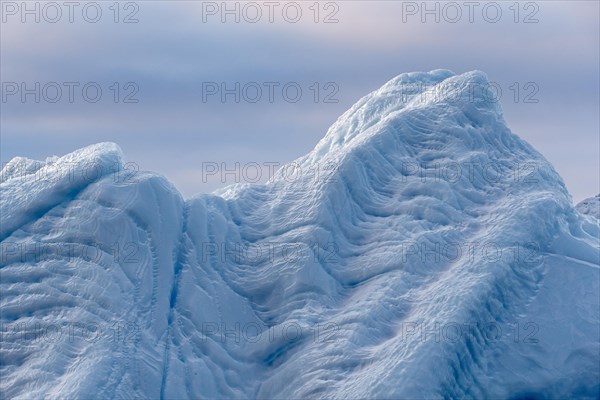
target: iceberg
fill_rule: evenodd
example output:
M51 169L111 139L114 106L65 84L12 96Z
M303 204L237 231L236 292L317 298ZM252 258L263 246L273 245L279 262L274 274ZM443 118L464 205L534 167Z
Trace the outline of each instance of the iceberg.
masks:
M600 194L596 195L596 196L586 199L582 201L576 205L576 209L581 213L586 215L590 215L600 220Z
M332 125L313 151L281 168L267 184L240 184L185 200L168 180L152 172L128 172L123 154L115 143L101 143L41 162L17 157L3 168L0 183L1 246L0 275L0 397L5 398L326 399L547 398L600 398L600 225L576 209L560 176L542 155L509 130L484 72L474 71L458 75L446 70L402 74L358 101Z

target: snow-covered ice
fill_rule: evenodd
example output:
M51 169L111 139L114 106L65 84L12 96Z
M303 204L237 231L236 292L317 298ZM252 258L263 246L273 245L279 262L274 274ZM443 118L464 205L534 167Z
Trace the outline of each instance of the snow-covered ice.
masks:
M284 167L266 184L237 185L186 200L167 180L153 173L129 173L118 145L103 142L45 162L16 158L3 169L1 178L0 361L0 394L2 398L259 398L264 399L357 398L599 398L600 392L600 228L597 222L576 210L561 178L545 158L507 128L499 104L493 100L486 75L477 71L457 75L445 70L400 75L363 98L337 120L313 151Z
M600 219L600 194L596 195L596 196L586 199L582 201L576 205L576 209L583 214L594 216L595 218Z

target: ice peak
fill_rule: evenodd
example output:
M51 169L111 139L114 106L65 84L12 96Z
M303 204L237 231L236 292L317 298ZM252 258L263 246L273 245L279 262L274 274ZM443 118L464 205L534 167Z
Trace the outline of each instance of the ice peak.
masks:
M109 142L104 142L91 145L74 151L62 157L50 157L43 161L37 161L21 157L13 158L2 170L0 174L0 188L3 192L3 200L0 204L0 212L3 216L2 227L0 231L0 239L4 239L20 226L28 223L31 215L37 216L76 194L92 183L123 169L123 152L117 144ZM17 210L11 212L7 210Z
M577 204L576 208L580 213L593 216L600 219L600 194L586 199Z
M313 162L333 152L346 148L356 141L361 141L385 131L384 125L392 120L406 118L409 113L418 114L420 121L440 121L445 118L463 119L465 117L470 120L470 125L499 124L504 126L502 111L492 85L484 72L475 70L458 75L448 70L439 69L428 72L420 72L404 73L390 80L377 90L362 98L339 118L329 129L327 133L309 157ZM423 129L422 134L430 133Z
M438 69L427 72L413 72L403 73L393 78L384 84L380 90L393 87L401 87L406 85L419 84L430 86L438 84L447 79L456 75L453 71L442 69Z
M82 160L87 159L91 161L106 161L116 163L122 163L124 158L123 152L119 145L113 142L100 142L77 150L60 159L67 157L78 160Z
M100 142L76 150L63 156L53 156L47 157L44 161L31 159L18 156L13 158L4 166L0 175L0 182L3 182L14 177L18 177L22 178L27 175L33 174L45 167L63 168L75 165L81 163L91 163L109 166L109 164L116 166L123 164L124 155L120 147L115 142Z

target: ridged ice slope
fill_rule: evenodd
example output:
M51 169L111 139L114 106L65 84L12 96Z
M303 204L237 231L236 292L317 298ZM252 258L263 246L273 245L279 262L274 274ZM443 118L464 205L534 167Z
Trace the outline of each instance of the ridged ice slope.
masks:
M600 220L600 193L594 197L589 198L584 200L577 204L576 209L583 214L590 215Z
M266 185L238 185L185 201L165 179L146 173L129 174L116 144L99 144L44 163L18 158L2 170L0 303L2 325L0 390L3 397L127 398L520 398L598 397L600 393L599 226L576 212L561 178L541 155L508 129L483 72L459 74L438 70L427 73L402 74L362 99L336 121L311 153L282 168ZM72 165L70 176L59 172Z

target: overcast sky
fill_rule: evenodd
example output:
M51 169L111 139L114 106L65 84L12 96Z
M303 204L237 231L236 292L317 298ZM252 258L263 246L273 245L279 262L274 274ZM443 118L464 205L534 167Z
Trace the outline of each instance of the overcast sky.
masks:
M481 2L428 2L424 11L421 2L380 1L296 2L228 2L225 11L221 2L179 1L143 1L114 3L110 1L64 3L26 2L2 1L1 54L2 107L0 155L3 163L18 155L39 159L62 154L95 142L114 141L120 145L129 161L166 176L187 196L235 183L234 175L206 174L207 161L235 170L235 165L285 163L310 151L338 116L361 97L400 73L445 68L458 73L480 69L502 90L501 102L509 128L539 150L560 172L576 202L600 192L599 85L599 3L595 1ZM237 81L241 90L221 98L221 89L235 89ZM23 97L23 89L33 91Z

